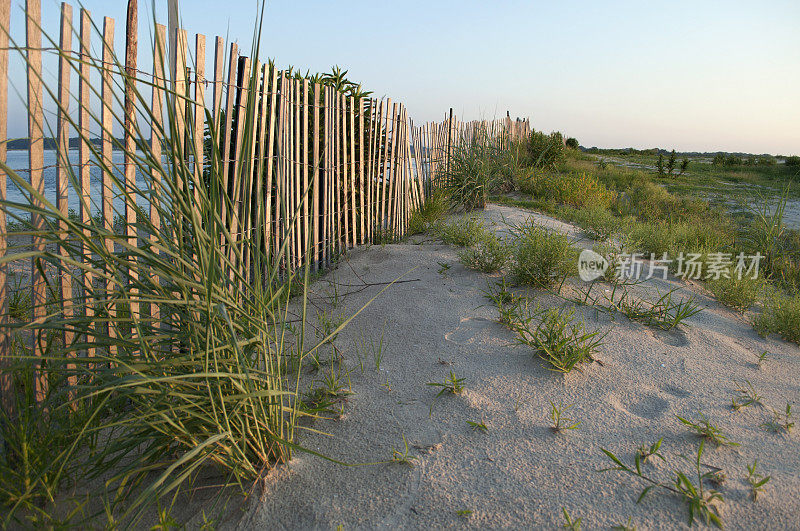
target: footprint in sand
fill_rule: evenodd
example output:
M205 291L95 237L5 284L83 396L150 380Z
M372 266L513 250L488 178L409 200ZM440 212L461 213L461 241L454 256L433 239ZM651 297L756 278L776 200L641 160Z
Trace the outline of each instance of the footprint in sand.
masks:
M669 402L660 396L653 394L647 394L632 401L621 400L613 395L609 400L612 406L616 409L641 418L650 420L654 420L662 416L669 406Z
M681 330L664 331L658 330L648 330L649 334L656 339L668 345L675 347L686 347L689 343L686 333Z
M494 322L486 318L474 317L461 319L460 325L455 329L445 334L446 340L459 345L465 345L475 343L478 334Z

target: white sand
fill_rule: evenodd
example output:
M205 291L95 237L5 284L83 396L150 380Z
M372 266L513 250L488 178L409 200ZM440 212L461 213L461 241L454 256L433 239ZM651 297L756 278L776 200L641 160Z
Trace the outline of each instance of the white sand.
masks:
M404 278L420 280L393 286L352 322L336 340L351 371L352 394L339 420L314 422L314 428L329 432L330 436L306 433L300 443L333 458L355 464L391 460L393 448L401 448L405 436L417 461L414 467L393 463L349 468L300 452L290 464L270 471L261 494L255 492L237 526L245 529L424 528L555 528L563 524L562 507L583 520L584 529L605 528L626 522L629 516L638 529L686 527L687 508L676 495L652 492L640 505L635 502L645 484L618 472L596 472L610 464L599 448L607 448L629 463L637 446L664 438L663 455L687 473L692 469L678 454L694 454L700 440L679 423L674 415L693 416L700 410L742 446L736 448L707 446L704 462L725 469L727 480L720 489L726 499L720 510L727 528L800 528L800 427L789 436L770 433L759 426L771 417L767 408L756 406L733 412L729 404L736 393L732 379L749 380L769 406L783 408L787 401L799 402L800 351L779 339L761 340L745 320L708 297L700 287L673 280L658 283L659 290L671 285L695 294L705 309L677 331L661 333L644 325L579 308L589 326L610 330L596 362L566 376L551 371L525 346L514 345L514 335L495 321L497 313L479 291L498 278L465 269L457 260L456 249L419 236L413 242L354 250L337 269L313 285L324 293L334 277L340 285L390 281L416 268ZM549 400L575 405L568 416L583 422L579 430L557 434L549 430ZM380 372L367 352L362 374L354 342L363 336L377 340L386 321L385 346ZM773 477L756 503L750 500L745 467L757 458L760 472ZM434 398L438 390L425 384L442 381L451 369L466 380L463 394ZM514 208L489 206L483 215L498 222L503 218L517 222L533 213ZM372 287L349 296L337 310L355 311L381 289ZM577 228L535 214L537 218L580 239ZM546 305L562 304L554 296L531 290L530 296ZM644 468L664 479L672 466L657 462ZM485 421L489 434L471 431L467 421ZM754 363L763 349L772 354L759 370ZM440 261L452 265L446 274L439 274ZM475 511L468 517L455 514L462 509Z

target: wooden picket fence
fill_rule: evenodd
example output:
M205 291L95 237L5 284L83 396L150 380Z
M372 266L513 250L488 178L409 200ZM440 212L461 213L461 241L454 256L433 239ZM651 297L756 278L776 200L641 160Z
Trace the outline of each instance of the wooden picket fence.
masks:
M102 171L101 198L91 197L90 167L118 168L131 188L136 181L136 167L129 158L139 142L150 142L152 153L160 158L161 134L173 134L186 139L186 152L203 153L206 129L221 131L219 150L224 160L224 179L232 206L227 222L232 234L252 235L260 222L264 248L280 257L287 272L308 264L322 270L344 251L355 246L404 237L412 211L421 207L446 165L450 151L459 143L469 143L478 131L488 132L500 145L530 132L528 120L462 122L450 111L442 121L414 125L403 103L347 95L328 85L304 79L242 55L236 44L227 45L220 36L213 41L213 72L206 72L206 36L198 34L190 41L186 31L178 28L172 36L162 25L156 25L152 73L138 70L138 30L135 1L126 21L126 50L120 55L114 48L115 20L105 17L99 25L84 8L75 13L69 4L62 3L60 29L56 46L42 46L41 0L26 0L25 46L9 42L11 0L0 0L0 160L6 162L9 73L9 52L20 53L26 60L27 80L16 80L15 86L27 86L28 135L30 139L28 173L32 188L44 195L45 124L44 101L55 98L60 110L56 119L56 206L66 216L70 197L80 198L80 222L93 222L89 204L98 204L103 225L114 228L115 197L128 202L122 211L128 238L137 242L135 195L115 188L108 171ZM31 323L45 319L46 285L43 270L30 265ZM0 357L8 354L9 265L0 265ZM135 83L147 85L154 122L147 138L136 127ZM59 58L59 76L55 94L48 93L42 82L42 53L51 53ZM179 129L165 132L160 120L169 94L186 94L186 104L174 105ZM115 101L124 89L124 137L121 142L112 136ZM99 157L88 141L93 115L102 117ZM73 311L63 301L74 301L72 282L61 282L58 287L62 313ZM8 244L5 213L0 209L0 257L5 255ZM69 160L70 136L77 132L80 139L77 164ZM247 101L255 101L259 116L246 117L241 114ZM70 71L80 62L77 92L70 85ZM102 39L102 57L92 58L92 40ZM6 200L7 176L0 171L0 200ZM193 162L195 175L202 175L206 161L201 157ZM113 161L114 147L124 147L125 158L121 163ZM99 91L89 85L92 73L102 79ZM34 236L31 248L41 250L45 242ZM243 269L248 267L247 255L237 257ZM242 134L249 119L254 135ZM2 393L7 397L9 380L3 379ZM74 170L80 187L67 177ZM80 304L84 311L91 311L92 304ZM40 228L40 220L33 218L31 224ZM255 212L263 203L267 212Z

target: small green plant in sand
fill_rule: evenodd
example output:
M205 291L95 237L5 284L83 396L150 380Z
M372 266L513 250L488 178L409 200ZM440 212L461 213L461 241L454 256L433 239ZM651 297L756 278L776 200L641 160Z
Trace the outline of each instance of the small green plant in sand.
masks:
M792 414L791 407L791 403L787 403L785 408L783 411L774 409L772 411L773 415L772 419L762 424L762 427L768 431L775 433L789 434L795 425Z
M770 480L772 476L763 476L756 471L757 465L757 460L755 460L752 465L747 465L748 475L746 479L750 486L751 490L751 496L753 501L757 501L759 493L763 492L765 486Z
M620 283L612 286L611 292L595 295L591 293L593 283L584 292L578 291L580 295L571 299L577 303L590 306L603 311L622 314L632 321L636 321L648 326L668 331L678 327L684 320L697 314L702 311L694 296L676 301L673 296L678 288L669 291L661 295L654 301L635 297L628 288L627 283Z
M499 282L491 283L487 283L487 288L482 291L485 298L492 302L499 312L498 322L508 327L518 320L520 308L520 298L510 291L504 276Z
M562 509L562 513L565 521L562 527L569 530L574 531L580 531L582 522L582 518L573 518L563 506Z
M444 262L437 262L438 266L439 264L439 269L437 270L438 274L443 275L441 276L446 276L447 271L451 268L451 264Z
M361 366L361 372L364 373L363 362L370 355L376 371L380 371L382 361L384 356L386 323L385 321L379 337L377 340L373 338L367 338L363 335L354 344L358 359Z
M549 231L530 220L512 229L516 237L516 243L513 254L512 273L519 283L526 284L541 288L549 288L553 286L562 284L567 277L576 274L578 253L566 235Z
M771 332L779 335L785 340L800 344L800 294L792 295L777 293L765 300L765 305L762 312L754 318L753 325L756 331L764 337Z
M429 382L425 385L441 388L436 396L437 398L443 394L459 394L464 388L465 378L458 378L452 370L451 370L449 375L445 378L444 382Z
M426 232L432 224L444 217L450 209L449 199L446 193L441 190L434 190L425 200L421 208L414 211L409 219L407 233L410 236Z
M769 356L770 355L768 351L764 350L764 351L760 353L757 357L757 361L756 364L757 368L761 369L764 362Z
M617 531L636 531L636 527L632 523L632 517L629 516L627 522L623 524L618 524L612 527L612 530Z
M334 342L338 335L338 330L343 324L347 320L344 314L334 314L333 312L323 311L317 314L317 319L318 325L315 331L316 335L319 340L329 344Z
M493 273L503 268L509 260L511 253L511 248L493 233L489 232L484 235L476 242L468 247L463 249L458 252L458 257L460 261L465 267L487 273Z
M470 517L473 513L474 511L470 509L464 509L460 510L457 510L455 514L461 517L466 518Z
M655 458L659 458L663 461L665 461L664 457L659 451L661 446L663 442L663 438L660 438L659 440L649 446L641 445L637 450L636 454L636 458L642 463L646 463L650 460Z
M738 411L742 408L758 404L761 405L762 397L755 390L751 383L747 379L742 382L734 380L734 384L736 385L736 390L739 394L739 396L732 399L732 404L731 406L734 411Z
M565 413L573 407L573 404L567 405L560 403L557 407L553 400L549 401L551 406L549 414L551 422L551 430L555 432L560 432L566 430L574 430L578 429L582 422L565 416Z
M485 421L482 420L481 422L467 421L466 422L469 427L474 431L479 431L484 433L488 433L488 428L485 424Z
M531 311L527 305L510 327L517 334L517 341L532 348L537 355L550 364L553 370L566 373L580 367L580 364L593 361L593 354L598 351L606 334L601 335L599 330L588 330L583 321L575 321L575 308L552 308L540 309L538 305Z
M754 305L765 285L765 281L761 278L753 279L745 275L740 278L736 275L729 278L721 278L710 282L710 289L716 298L723 304L743 313L749 309Z
M730 440L726 434L716 426L710 422L704 414L699 413L699 420L693 421L687 419L680 416L676 416L680 422L684 424L688 429L703 439L713 442L717 447L722 446L739 446L739 444Z
M406 465L412 467L414 466L415 462L418 458L410 453L409 446L406 439L404 435L402 436L403 442L403 446L401 450L393 448L392 459L393 462Z
M464 247L472 245L476 243L486 236L488 232L481 217L473 215L467 217L463 217L446 222L437 222L432 227L433 232L446 244Z
M696 477L696 484L688 475L676 470L672 482L668 483L648 475L642 472L642 464L640 456L635 456L633 466L626 465L613 453L605 449L601 449L606 456L616 465L600 471L620 471L636 477L648 484L637 499L637 503L641 502L648 493L654 489L664 490L680 496L687 505L689 510L688 523L692 525L696 517L703 519L707 525L713 524L720 528L724 527L716 504L725 502L722 494L712 489L707 489L703 484L714 473L714 469L709 470L707 466L701 462L705 441L701 440L696 457L693 461L693 471L691 475Z

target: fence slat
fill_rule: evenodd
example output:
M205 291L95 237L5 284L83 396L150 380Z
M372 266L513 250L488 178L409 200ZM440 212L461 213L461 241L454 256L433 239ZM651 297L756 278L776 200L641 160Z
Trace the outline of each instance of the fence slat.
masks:
M359 243L363 246L366 242L366 222L365 199L365 170L364 166L365 162L365 155L364 144L365 138L364 123L364 114L365 110L364 101L364 97L358 99L359 108L358 110L359 124L358 128L359 132L359 154L358 158L359 180L360 231L360 238Z
M72 48L72 7L63 1L61 8L61 31L59 45L60 50L59 63L58 111L57 134L56 203L60 213L66 218L68 214L68 197L70 162L69 157L69 113L71 69L70 64ZM59 275L58 281L59 287L59 296L62 315L67 321L73 317L72 275ZM74 372L74 364L68 364L67 369L69 374L68 381L70 387L74 387L77 382ZM73 342L73 335L69 330L64 330L62 336L63 343L66 347ZM60 237L67 239L67 222L60 219L59 224ZM66 260L69 256L66 248L62 245L58 248L61 258Z
M80 218L83 225L87 227L91 220L91 204L92 206L90 179L91 168L89 164L91 155L89 140L91 120L90 110L91 106L91 81L90 77L91 71L90 44L92 25L90 12L81 8L80 35L79 100L79 123L79 170L80 192ZM93 274L85 268L82 275L82 300L84 315L89 319L94 316L95 310L91 300L93 296ZM88 266L90 250L85 242L82 246L82 262ZM95 347L88 347L86 356L94 356L96 352ZM86 228L84 232L85 237L89 237L90 229ZM89 338L85 337L85 341L89 342Z
M275 151L275 131L277 111L277 98L278 88L277 77L278 73L276 68L268 64L267 68L271 70L269 113L269 125L267 155L266 200L265 205L266 209L264 222L265 252L269 257L272 243L275 235L272 218L273 206L273 171L276 166L276 162L274 158Z
M5 370L10 363L8 356L10 355L10 332L7 327L9 320L8 264L0 264L0 395L1 405L10 418L14 418L12 394L13 390L13 382L12 375ZM7 163L7 155L8 77L10 17L10 0L0 0L0 162ZM7 251L7 221L5 211L0 208L0 257L4 257ZM7 200L7 174L0 169L0 201Z
M136 125L135 96L136 90L135 81L137 73L138 35L138 0L129 0L126 25L126 45L125 74L124 84L125 88L124 111L124 179L127 193L124 197L125 209L125 229L128 243L133 245L137 242L136 213L135 207L136 197L136 169L133 159L136 149L135 134L137 129ZM139 308L137 293L135 288L131 290L129 306L132 319L138 320ZM135 284L138 279L138 272L136 267L130 267L127 272L131 283Z
M301 263L312 258L309 256L309 247L311 239L309 232L309 202L310 198L309 179L309 162L308 158L309 148L309 118L308 114L309 98L309 83L307 78L303 80L302 91L302 133L301 137L302 141L302 184L301 191L303 218L303 228L301 246Z
M321 226L320 213L320 138L319 134L320 126L321 101L320 96L319 84L314 83L313 88L313 104L312 108L313 116L313 214L312 222L313 232L313 261L315 269L320 269L320 226Z
M196 34L195 41L195 91L194 98L195 100L193 122L194 128L193 134L194 144L193 148L194 170L194 191L195 205L199 205L199 187L201 182L204 169L204 146L205 112L206 107L205 100L205 85L206 39L205 35L200 34Z
M41 28L41 0L26 0L27 85L28 107L28 135L30 139L29 156L30 184L37 193L44 195L43 164L43 95L41 79L42 73ZM35 260L32 263L32 318L34 323L42 322L46 313L46 281ZM37 376L37 397L41 400L47 395L47 381L42 370ZM44 239L37 234L32 237L32 247L34 251L44 252ZM31 214L31 224L36 233L43 231L43 221L39 215ZM39 356L43 355L44 339L38 335L34 339L34 355ZM33 198L33 205L41 207L41 201L37 198Z
M356 166L355 155L355 144L356 140L355 131L355 101L353 96L348 96L348 103L349 129L349 144L350 150L349 159L350 163L349 168L349 175L348 190L350 197L350 204L352 235L350 240L352 246L357 245L358 241L357 237L356 200L355 170Z
M101 73L102 82L101 89L101 98L102 102L101 113L101 164L103 168L101 174L102 216L104 229L113 235L114 228L113 193L111 175L113 171L112 149L113 129L113 104L112 65L114 65L114 36L115 24L113 19L105 16L103 28L103 63ZM105 291L103 303L106 307L107 317L107 333L109 337L116 337L117 333L114 324L116 320L116 313L109 301L110 291L112 287L111 282L105 279L102 282L102 287ZM109 253L114 253L114 242L113 237L107 237L104 243Z
M157 24L155 28L154 56L153 61L153 78L151 98L151 113L152 117L150 149L154 160L161 161L162 157L163 119L163 100L166 89L166 72L165 68L166 36L167 28L163 25ZM161 173L155 168L151 168L150 208L149 213L154 232L159 232L161 224L159 205L161 192ZM149 309L150 317L153 328L158 327L160 316L160 307L154 303ZM150 280L156 285L160 284L160 279L156 277ZM152 243L156 243L156 235L151 233L150 239Z

